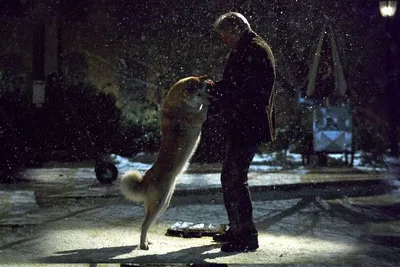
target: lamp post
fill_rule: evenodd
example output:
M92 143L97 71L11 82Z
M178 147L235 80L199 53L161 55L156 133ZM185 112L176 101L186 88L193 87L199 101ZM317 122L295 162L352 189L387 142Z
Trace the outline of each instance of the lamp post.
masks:
M392 59L393 41L393 36L392 32L391 21L394 16L396 12L397 6L397 1L379 1L379 6L381 15L385 19L385 23L386 51L386 72L387 78L385 90L387 112L388 126L388 136L390 148L390 156L397 157L398 155L398 146L396 124L397 117L396 89L395 74L394 63Z

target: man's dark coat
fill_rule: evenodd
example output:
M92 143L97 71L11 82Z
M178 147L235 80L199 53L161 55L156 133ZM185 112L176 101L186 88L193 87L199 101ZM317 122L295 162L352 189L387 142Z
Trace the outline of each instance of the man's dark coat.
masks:
M257 143L268 142L274 139L274 130L273 89L275 78L275 64L273 55L270 47L262 38L252 31L248 31L240 39L237 49L231 52L223 74L223 80L216 83L216 91L220 92L219 100L214 107L215 109L222 108L222 114L225 124L225 128L234 142L240 144Z

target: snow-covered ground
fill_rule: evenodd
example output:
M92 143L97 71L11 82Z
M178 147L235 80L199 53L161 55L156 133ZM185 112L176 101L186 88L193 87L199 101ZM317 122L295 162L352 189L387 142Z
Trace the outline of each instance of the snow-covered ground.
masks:
M301 165L302 159L300 154L287 153L287 162L280 162L278 159L277 153L264 153L260 154L256 154L250 167L250 171L257 172L270 172L282 170L289 163L293 165L293 168L303 171L306 167ZM126 171L130 169L135 169L141 171L147 171L152 165L156 156L155 154L150 155L145 153L140 153L131 159L122 157L118 155L112 155L112 159L116 164L117 168L122 172ZM355 153L354 157L353 168L363 171L369 171L382 172L388 170L382 165L369 165L363 164L362 153ZM344 154L329 154L329 157L338 161L345 161Z

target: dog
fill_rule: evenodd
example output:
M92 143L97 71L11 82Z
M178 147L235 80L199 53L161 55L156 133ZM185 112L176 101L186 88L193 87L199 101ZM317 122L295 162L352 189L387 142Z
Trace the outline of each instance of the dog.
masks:
M208 107L210 103L209 99L212 98L206 91L210 80L206 80L206 76L190 76L182 79L175 83L168 92L164 100L162 108L161 127L161 143L157 158L153 166L143 174L135 170L130 170L121 177L120 184L120 189L123 196L129 200L139 203L143 203L145 211L145 219L141 227L140 248L144 250L149 250L149 244L147 236L150 228L166 210L169 204L174 191L176 182L179 175L185 171L189 163L190 159L195 151L200 140L202 126L207 117Z

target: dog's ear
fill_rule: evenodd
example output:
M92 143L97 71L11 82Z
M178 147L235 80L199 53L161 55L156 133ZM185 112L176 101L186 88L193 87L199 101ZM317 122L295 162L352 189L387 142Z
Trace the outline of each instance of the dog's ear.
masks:
M206 80L207 80L208 76L209 75L205 75L197 77L199 78L200 82L202 82Z

